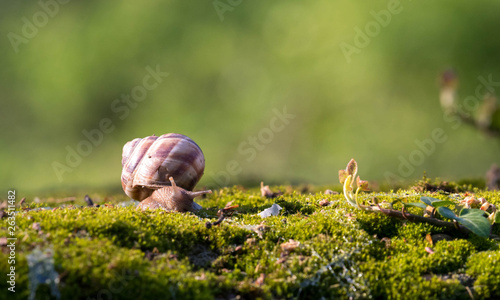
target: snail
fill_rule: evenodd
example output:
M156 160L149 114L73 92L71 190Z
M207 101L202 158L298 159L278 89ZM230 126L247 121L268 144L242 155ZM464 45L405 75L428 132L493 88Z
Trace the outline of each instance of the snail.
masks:
M193 202L193 198L199 195L212 192L211 191L191 192L203 175L205 164L203 153L199 146L192 139L180 134L170 133L160 136L149 136L142 139L138 138L126 143L123 148L121 181L124 192L132 199L142 201L138 207L142 209L151 208L161 208L178 211L194 211L202 207Z
M209 190L194 192L188 191L177 186L173 178L170 177L171 186L167 186L156 190L147 198L140 203L137 208L141 210L162 208L167 210L183 212L189 211L193 212L202 208L199 204L196 203L192 200L197 196L213 192Z

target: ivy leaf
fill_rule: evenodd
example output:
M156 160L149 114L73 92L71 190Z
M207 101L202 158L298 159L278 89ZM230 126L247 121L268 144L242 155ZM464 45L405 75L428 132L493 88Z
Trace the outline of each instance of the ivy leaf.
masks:
M429 197L421 197L420 200L426 204L430 206L432 206L432 203L436 201L439 201L439 199L437 199Z
M454 212L446 207L442 206L437 208L440 215L446 218L453 219L477 235L483 237L488 237L490 234L490 230L491 228L490 223L487 218L484 217L484 211L477 209L464 209L460 212L460 216L456 216Z
M459 217L455 219L465 227L477 235L483 237L489 237L491 228L490 223L487 218L484 217L484 211L477 209L462 209Z
M440 215L446 218L452 219L456 220L457 218L456 214L450 209L448 207L440 206L442 207L438 207L437 210Z
M442 200L430 197L424 197L421 197L421 201L425 203L430 206L438 208L436 207L438 207L450 205L455 205L455 203L451 201L447 200Z
M481 216L485 215L484 214L484 212L478 209L469 209L465 208L461 210L459 214L460 217L464 217L469 214L477 214Z

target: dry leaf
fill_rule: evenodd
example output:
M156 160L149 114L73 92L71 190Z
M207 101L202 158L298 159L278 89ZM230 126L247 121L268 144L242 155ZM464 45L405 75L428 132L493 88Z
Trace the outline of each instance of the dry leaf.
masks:
M331 202L326 199L322 199L319 203L320 206L328 206L330 203Z
M262 240L263 237L263 233L269 229L269 227L264 225L265 224L261 224L259 225L254 228L254 233L255 231Z
M264 284L265 276L264 272L263 274L262 272L259 277L254 283L256 285L260 287L261 286Z
M261 196L267 198L274 198L283 194L281 191L275 192L273 192L271 191L269 186L267 184L265 187L263 182L261 182Z
M281 244L280 246L282 250L286 252L290 252L296 249L300 244L300 242L289 239L289 241Z

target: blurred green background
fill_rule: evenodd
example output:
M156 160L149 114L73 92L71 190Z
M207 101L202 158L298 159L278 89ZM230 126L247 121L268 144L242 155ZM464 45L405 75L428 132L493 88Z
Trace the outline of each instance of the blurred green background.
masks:
M2 2L0 12L1 33L0 46L0 87L2 106L0 112L0 185L4 191L14 187L21 193L42 195L60 190L89 189L120 191L121 153L124 143L134 138L173 132L188 135L200 145L206 156L206 173L199 185L216 186L221 184L292 183L337 184L337 172L353 157L357 159L363 179L384 182L386 172L398 173L401 157L407 159L417 147L414 141L428 139L435 128L442 128L448 137L403 179L419 179L425 170L428 176L453 179L482 177L493 162L500 163L498 140L490 139L464 125L455 129L444 118L438 99L438 75L452 65L460 76L460 99L473 94L481 76L500 80L499 1L484 1L481 6L465 1L313 1L152 1L140 2L72 1L65 3L43 0L46 10L38 2ZM102 118L110 118L114 127L77 165L58 177L53 167L54 162L66 165L67 147L75 149L82 140L88 140L81 131L97 129ZM170 74L124 117L112 109L113 102L143 83L147 65ZM284 107L294 118L250 159L237 148L250 137L258 135ZM224 179L221 172L227 172L227 163L234 160L240 168L235 175ZM355 47L357 38L359 48L347 57L340 46L345 43ZM356 28L373 31L363 42ZM381 12L389 6L400 11L388 17ZM389 24L375 25L375 13Z

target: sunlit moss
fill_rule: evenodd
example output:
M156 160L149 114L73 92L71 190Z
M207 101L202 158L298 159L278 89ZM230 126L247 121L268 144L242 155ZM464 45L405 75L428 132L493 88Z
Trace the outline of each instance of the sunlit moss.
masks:
M22 300L29 295L27 256L36 247L54 249L55 270L60 274L59 289L63 298L97 299L111 296L117 299L196 299L227 298L239 295L245 298L363 298L413 299L418 298L434 299L467 298L471 292L480 297L499 297L499 240L480 238L447 231L450 240L441 240L432 245L426 236L444 232L442 228L426 224L420 224L391 219L383 215L358 210L346 204L341 195L305 194L294 191L274 199L262 198L258 190L244 190L235 187L222 189L204 199L198 200L205 208L196 214L159 211L138 212L133 208L116 205L120 197L115 198L114 203L97 207L62 206L57 209L39 209L45 204L31 205L34 209L19 212L16 217L17 293L12 295ZM216 221L217 211L230 201L240 206L232 217L209 229L204 225L208 221ZM268 207L277 202L283 209L280 215L263 219L257 213ZM491 202L498 204L500 197L493 192L479 192ZM7 269L8 252L4 246L0 258L0 267ZM280 245L291 240L299 242L296 248L286 252ZM51 294L49 288L43 285L38 288L38 296ZM7 233L6 218L1 220L0 235L4 237ZM323 198L331 201L329 206L318 205ZM378 195L383 201L395 195ZM0 282L0 288L7 289L6 282ZM40 230L32 225L40 223Z

